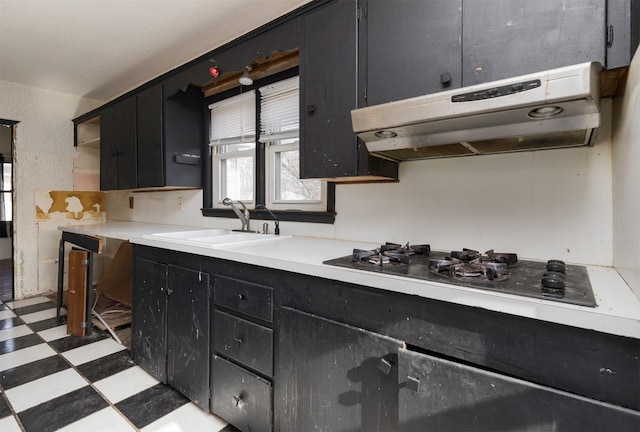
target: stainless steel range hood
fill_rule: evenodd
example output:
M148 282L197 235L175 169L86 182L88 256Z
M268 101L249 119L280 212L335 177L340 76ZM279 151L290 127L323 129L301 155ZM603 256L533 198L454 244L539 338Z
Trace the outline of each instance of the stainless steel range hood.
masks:
M354 131L365 143L370 153L398 161L416 159L496 153L589 145L592 141L594 129L600 127L599 90L601 64L591 62L413 98L354 110L351 114Z

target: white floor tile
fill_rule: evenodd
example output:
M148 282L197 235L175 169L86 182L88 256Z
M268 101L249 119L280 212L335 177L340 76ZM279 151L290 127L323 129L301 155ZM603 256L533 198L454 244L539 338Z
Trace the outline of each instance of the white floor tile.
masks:
M135 394L143 391L159 383L160 382L150 375L137 365L102 380L95 382L94 385L111 403L115 404Z
M161 418L141 429L142 432L183 432L206 431L215 432L224 428L227 424L225 421L214 415L207 413L192 403L189 403Z
M0 320L2 320L15 317L16 316L14 312L11 310L8 309L0 311Z
M40 296L41 297L34 297L26 299L5 302L6 305L13 309L21 307L29 306L35 304L51 301L49 298Z
M0 330L0 341L3 341L16 338L27 335L32 333L28 326L24 325L20 325L18 326L2 330Z
M14 410L18 413L39 404L63 395L88 385L88 382L77 372L73 369L68 369L44 377L5 391L5 394L13 406Z
M5 354L0 355L0 371L6 370L51 356L57 353L50 347L46 343L41 344L22 349Z
M113 339L105 339L77 348L62 353L60 354L76 366L97 359L116 352L126 349L126 347L117 343Z
M135 428L129 424L126 420L111 407L108 407L58 430L57 432L85 432L89 431L94 432L124 432L135 431Z
M67 330L67 326L65 323L64 325L58 326L45 330L38 332L38 335L42 337L47 342L63 338L68 336Z
M0 431L5 432L21 432L21 430L17 422L13 416L9 416L2 419L0 419Z
M21 315L20 317L24 322L29 323L40 321L47 319L56 317L56 309L55 304L52 308L25 315ZM61 315L65 315L67 311L61 310Z

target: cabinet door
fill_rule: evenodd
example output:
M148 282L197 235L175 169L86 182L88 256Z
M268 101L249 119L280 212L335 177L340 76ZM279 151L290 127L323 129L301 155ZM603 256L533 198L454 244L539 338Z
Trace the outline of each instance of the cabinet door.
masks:
M110 106L101 112L101 147L100 178L101 190L130 189L136 188L137 184L136 123L136 97L132 96Z
M541 1L519 0L463 0L463 85L470 85L588 61L600 61L604 66L606 49L605 24L606 0L547 0Z
M462 0L411 0L407 1L387 0L369 0L367 4L366 21L367 46L366 51L366 105L373 105L441 91L461 86L461 54Z
M279 320L274 381L274 398L275 430L290 431L392 431L397 429L397 399L398 391L397 350L403 344L394 339L284 307L279 310Z
M209 291L209 274L178 267L168 266L168 307L167 330L168 337L167 348L168 383L196 403L203 409L208 410L209 406L209 311L208 307Z
M303 45L300 51L301 103L300 178L342 177L358 175L358 144L352 128L350 111L357 107L357 89L356 84L357 62L357 1L332 1L303 16Z
M167 351L167 339L166 335L167 323L167 266L163 264L137 257L134 262L134 283L132 295L132 317L131 348L133 359L143 368L157 379L163 382L167 381L166 355Z
M137 171L138 187L155 187L164 186L163 144L162 123L162 85L160 84L143 91L137 95Z
M399 431L434 430L470 430L484 431L489 430L512 431L563 431L596 430L635 431L640 430L640 413L578 396L436 357L401 349L399 353Z

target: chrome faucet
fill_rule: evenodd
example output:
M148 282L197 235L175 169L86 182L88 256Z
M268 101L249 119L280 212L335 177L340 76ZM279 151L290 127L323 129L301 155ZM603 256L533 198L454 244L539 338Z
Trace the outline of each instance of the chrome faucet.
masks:
M222 204L226 206L230 206L235 213L242 222L242 227L240 231L247 232L249 231L250 216L249 211L246 206L242 201L237 200L236 202L242 205L244 213L234 204L234 201L227 197L222 200Z

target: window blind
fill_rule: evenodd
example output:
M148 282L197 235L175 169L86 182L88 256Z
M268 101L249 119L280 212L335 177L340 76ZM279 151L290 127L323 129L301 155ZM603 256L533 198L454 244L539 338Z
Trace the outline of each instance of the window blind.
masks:
M256 120L255 107L256 106L255 91L250 91L209 105L211 115L210 132L210 146L215 146L239 143L255 142L256 128Z
M284 80L259 88L261 105L260 132L260 141L264 143L284 139L297 138L299 134L299 78L298 76Z

